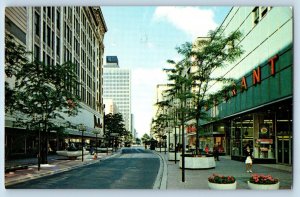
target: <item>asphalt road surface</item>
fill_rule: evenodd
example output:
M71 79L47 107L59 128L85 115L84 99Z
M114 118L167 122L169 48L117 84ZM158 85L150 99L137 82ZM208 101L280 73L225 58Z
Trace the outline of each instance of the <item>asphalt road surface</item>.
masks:
M121 150L121 154L115 157L111 158L86 166L75 169L70 171L49 176L17 184L7 187L7 189L14 189L12 188L21 189L152 189L158 173L160 164L159 157L150 151L135 147L137 148L125 148Z

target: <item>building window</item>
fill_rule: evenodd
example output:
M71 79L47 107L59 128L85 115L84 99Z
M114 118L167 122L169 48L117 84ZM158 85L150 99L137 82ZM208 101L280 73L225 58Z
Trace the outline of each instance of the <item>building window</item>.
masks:
M34 49L34 56L35 60L39 61L40 53L40 47L39 46L35 44Z
M60 30L60 14L59 10L57 10L57 14L56 18L57 24L57 29Z
M47 15L50 20L51 18L51 7L47 7Z
M56 53L59 57L60 53L60 40L57 36L56 40L57 38L56 45Z
M259 7L255 7L252 12L253 16L254 27L257 23L258 25L259 19Z
M266 16L268 12L271 8L272 7L267 7L263 6L261 7L255 7L252 12L253 20L253 22L254 26L258 24L261 19L262 21L262 18Z
M269 8L264 6L262 7L261 8L261 18L263 18L267 13L268 9Z
M50 48L51 46L51 30L49 26L47 26L47 44Z
M35 35L39 37L40 37L40 16L36 11L35 13L35 17L34 21L35 29Z
M44 20L43 27L43 42L46 43L46 23Z

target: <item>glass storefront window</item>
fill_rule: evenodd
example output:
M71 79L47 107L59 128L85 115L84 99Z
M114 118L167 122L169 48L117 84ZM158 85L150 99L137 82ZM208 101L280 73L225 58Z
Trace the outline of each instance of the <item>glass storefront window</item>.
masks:
M274 144L275 146L274 139L274 128L275 114L269 110L261 112L259 112L254 114L255 120L254 125L256 132L254 155L255 158L266 159L274 159Z
M233 156L244 156L244 148L248 143L252 148L253 146L253 137L254 133L253 126L253 114L248 114L241 117L236 118L231 121L231 134L232 138L231 143L232 147L231 148L232 153L230 154Z

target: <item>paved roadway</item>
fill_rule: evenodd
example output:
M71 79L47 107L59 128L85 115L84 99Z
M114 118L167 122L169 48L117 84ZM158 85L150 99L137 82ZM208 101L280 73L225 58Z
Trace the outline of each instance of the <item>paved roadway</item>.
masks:
M7 187L7 188L26 189L152 189L158 173L160 165L159 157L151 152L151 151L136 147L137 148L125 148L121 150L121 154L115 157L107 159L97 163L82 167L66 172L29 181Z

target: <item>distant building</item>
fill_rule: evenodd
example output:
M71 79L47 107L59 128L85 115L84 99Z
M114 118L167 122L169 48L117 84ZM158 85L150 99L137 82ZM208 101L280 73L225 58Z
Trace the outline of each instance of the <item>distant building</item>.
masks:
M128 131L132 132L131 121L131 73L130 69L126 68L120 68L117 56L107 56L105 61L109 61L104 65L103 74L103 99L112 99L118 108L118 112L122 114L124 119L125 127Z
M105 114L114 114L118 113L118 110L116 104L113 100L114 99L103 99L103 100L105 107Z

